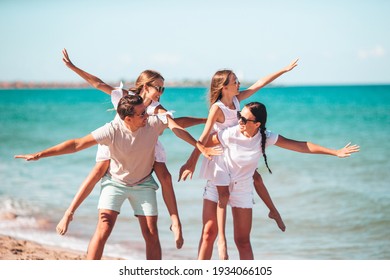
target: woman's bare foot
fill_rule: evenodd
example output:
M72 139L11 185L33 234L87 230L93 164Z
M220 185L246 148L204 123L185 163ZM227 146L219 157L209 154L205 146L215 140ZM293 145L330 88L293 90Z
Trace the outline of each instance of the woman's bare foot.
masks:
M226 240L220 240L219 238L218 243L218 247L219 259L222 260L227 260L229 259L228 255L227 250Z
M57 225L56 228L57 233L60 235L64 235L67 231L69 223L73 220L73 213L69 211L66 211L64 214L64 215L60 221Z
M269 212L269 215L268 215L270 219L274 219L280 229L284 232L286 228L286 227L279 213L277 212Z
M181 226L180 224L173 224L170 226L170 230L173 232L176 244L176 248L179 249L181 249L183 245L184 241L182 233Z

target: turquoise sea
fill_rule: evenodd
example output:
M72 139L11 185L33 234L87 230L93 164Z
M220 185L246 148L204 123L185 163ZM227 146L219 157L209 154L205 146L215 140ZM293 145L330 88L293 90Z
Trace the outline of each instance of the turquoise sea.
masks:
M259 161L259 169L267 187L287 226L285 233L279 230L274 222L267 218L268 211L260 199L256 197L252 234L252 243L256 259L269 260L390 260L390 254L390 133L390 85L357 86L314 86L268 87L260 91L248 101L259 101L266 104L269 116L267 128L286 137L298 140L306 140L333 148L341 148L350 141L361 146L361 152L344 159L327 156L300 154L274 147L267 149L268 158L273 174L268 173L263 162ZM12 158L16 154L35 152L69 139L83 136L112 119L114 115L109 96L94 89L22 89L0 91L0 218L0 234L31 240L46 244L85 251L95 228L97 217L97 203L100 186L96 186L89 198L81 205L65 237L55 234L55 227L79 186L94 165L96 147L75 154L43 159L36 162L27 162ZM202 193L205 182L197 178L198 170L191 181L177 182L179 169L193 148L167 130L160 138L167 152L169 169L174 179L174 185L184 233L185 243L181 251L175 248L173 236L169 230L170 220L159 189L159 229L164 259L196 259L201 227ZM105 254L130 259L144 259L144 244L138 224L129 205L125 203L115 228L106 246ZM168 109L176 111L175 116L207 116L206 88L168 88L162 97L161 103ZM239 259L233 240L231 218L229 214L227 229L230 259ZM200 136L203 125L188 129L196 139ZM18 215L13 219L9 218L10 213Z

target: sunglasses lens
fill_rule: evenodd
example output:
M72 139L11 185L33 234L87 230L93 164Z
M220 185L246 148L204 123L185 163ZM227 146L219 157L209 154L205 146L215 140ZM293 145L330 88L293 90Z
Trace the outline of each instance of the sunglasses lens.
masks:
M238 110L237 115L238 120L243 122L243 124L246 124L247 123L247 119L244 117L242 117L240 112Z

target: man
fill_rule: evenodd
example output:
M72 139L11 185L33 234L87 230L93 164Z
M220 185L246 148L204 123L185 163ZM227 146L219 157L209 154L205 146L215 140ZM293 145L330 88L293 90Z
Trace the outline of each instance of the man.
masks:
M114 226L121 207L125 199L129 199L130 203L139 222L146 245L146 259L161 259L161 247L158 234L157 223L158 212L156 198L156 191L159 187L151 175L155 157L154 150L158 137L167 127L179 133L183 139L200 149L205 156L220 154L219 150L206 148L198 142L186 131L168 118L163 121L157 116L148 117L142 98L138 95L128 95L121 98L117 108L117 112L120 118L104 125L91 133L81 138L68 140L55 146L34 154L16 155L15 158L22 158L28 161L48 157L77 152L98 144L108 145L111 156L110 166L106 174L102 179L102 188L98 206L99 214L97 227L88 247L87 259L101 259L105 244Z

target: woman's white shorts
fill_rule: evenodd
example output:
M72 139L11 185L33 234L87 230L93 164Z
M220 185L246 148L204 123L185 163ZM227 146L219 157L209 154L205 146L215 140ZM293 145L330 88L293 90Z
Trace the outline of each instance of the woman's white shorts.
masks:
M248 179L240 182L236 181L231 182L229 185L224 187L229 187L229 191L230 193L228 203L231 207L244 208L253 208L254 202L253 190L254 186L253 178L252 177ZM216 185L212 184L211 181L207 181L204 191L203 198L217 203L219 199L217 190Z

